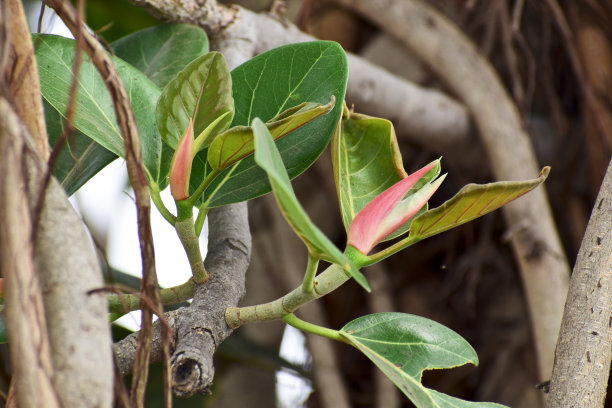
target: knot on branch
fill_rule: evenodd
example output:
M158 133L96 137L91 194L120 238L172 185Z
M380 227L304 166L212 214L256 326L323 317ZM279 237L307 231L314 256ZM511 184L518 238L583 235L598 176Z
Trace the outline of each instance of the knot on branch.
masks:
M180 352L175 354L172 359L173 390L176 395L183 398L189 397L197 393L204 394L210 394L210 387L213 381L214 375L214 367L212 361L212 354L208 356L203 356L195 349Z

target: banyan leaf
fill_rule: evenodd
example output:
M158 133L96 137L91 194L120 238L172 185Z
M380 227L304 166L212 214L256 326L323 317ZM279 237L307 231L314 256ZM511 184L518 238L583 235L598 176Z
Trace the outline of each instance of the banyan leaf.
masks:
M401 313L378 313L361 317L349 323L340 330L340 334L369 358L418 408L503 408L499 404L484 402L471 402L452 397L428 388L421 383L423 370L452 368L468 364L478 365L478 359L474 350L467 341L450 329L434 321L418 316Z
M204 30L199 27L188 24L167 24L152 27L130 34L110 44L117 56L141 71L154 83L161 89L192 61L209 52L209 46L208 39Z
M340 116L346 88L348 69L345 53L337 43L322 41L286 45L259 55L232 71L233 92L236 112L231 126L249 126L256 116L266 123L288 109L306 102L328 104L333 94L337 104L330 113L317 118L283 137L276 143L291 179L302 173L318 158L328 143ZM226 170L206 189L203 199L213 207L251 199L270 192L270 186L265 172L256 165L252 154ZM192 192L212 170L205 151L201 151L194 159L191 181Z
M84 184L108 164L115 160L118 156L100 145L92 139L86 136L80 131L76 130L63 146L57 146L57 142L64 132L64 120L59 113L47 102L43 100L45 114L45 118L50 145L53 147L62 148L54 164L53 173L56 178L61 184L69 196L75 192Z
M214 170L224 169L253 153L254 149L254 139L252 126L237 126L229 129L216 137L213 141L208 150L208 161ZM275 141L300 127L322 115L329 113L334 108L334 100L332 96L332 101L326 105L322 105L317 103L306 102L285 111L265 124Z
M496 182L482 185L476 184L469 184L463 187L456 195L439 207L430 210L413 219L410 229L410 237L417 239L423 239L453 228L491 212L516 199L530 191L545 181L550 171L550 167L545 167L541 172L538 178L524 181L510 181Z
M171 149L163 143L155 124L155 104L161 91L141 72L117 57L112 58L129 95L140 133L144 166L148 170L149 181L161 189L164 185L172 153ZM75 127L81 132L115 154L124 157L123 139L116 120L113 102L102 78L87 56L83 55L83 60L80 71L74 122ZM66 111L72 79L72 71L75 54L75 40L52 35L33 35L40 77L41 89L44 98L64 117Z
M403 166L395 132L392 123L388 120L345 111L345 116L334 134L331 146L335 180L343 221L347 231L350 224L356 215L370 202L377 196L391 186L407 176ZM405 196L409 197L440 174L440 165L428 172ZM409 221L384 240L393 239L407 232L411 222ZM422 208L420 213L427 210L427 204Z
M190 63L173 78L164 88L157 104L156 113L156 120L161 136L166 143L175 150L190 121L193 121L194 135L197 141L198 136L220 117L225 116L210 132L207 139L199 143L203 149L208 146L216 134L228 128L234 115L234 104L232 96L232 86L231 77L224 57L219 52L212 52L198 58Z

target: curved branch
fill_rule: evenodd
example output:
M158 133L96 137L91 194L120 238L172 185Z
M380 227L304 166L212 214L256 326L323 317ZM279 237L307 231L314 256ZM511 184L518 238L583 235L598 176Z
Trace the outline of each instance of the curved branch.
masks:
M465 107L437 90L423 88L396 76L364 59L349 53L348 56L350 71L347 93L347 101L356 105L357 111L364 113L393 119L398 134L404 135L415 143L436 149L446 157L451 158L460 164L472 163L468 158L482 156L478 154L479 147L472 138L470 117ZM316 40L316 38L302 32L294 25L264 13L255 13L238 6L225 6L211 0L204 2L208 13L192 12L200 2L188 0L179 3L169 0L129 0L134 4L144 7L154 15L165 21L177 21L194 23L206 29L213 43L224 43L224 51L247 46L255 49L254 55L286 44Z
M449 20L429 6L418 0L335 0L340 4L350 7L371 19L399 39L419 57L451 87L470 109L489 158L493 172L498 180L530 179L539 172L539 167L532 147L517 110L507 93L494 69L478 51L473 43ZM540 378L548 379L552 370L554 352L569 280L569 269L544 189L540 188L526 196L504 207L504 216L509 227L514 233L511 239L516 258L519 264L532 319Z
M0 178L0 223L0 268L6 281L5 295L8 333L12 340L10 349L14 372L13 383L16 388L16 397L18 405L27 407L44 406L57 407L61 406L53 381L53 369L50 345L40 285L35 265L33 243L31 242L33 219L30 209L27 191L28 175L25 165L28 154L32 153L25 143L26 133L7 100L2 96L0 100L0 152L2 156L0 163L0 170L2 174Z

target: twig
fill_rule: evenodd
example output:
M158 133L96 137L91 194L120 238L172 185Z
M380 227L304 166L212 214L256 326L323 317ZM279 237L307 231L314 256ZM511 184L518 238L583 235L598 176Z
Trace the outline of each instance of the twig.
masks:
M156 312L161 315L163 310L160 300L155 266L154 251L150 220L150 197L142 157L139 134L134 115L126 90L109 55L105 51L102 45L86 30L80 30L78 16L73 6L67 0L46 0L45 3L54 9L74 34L81 32L84 42L83 47L100 73L114 102L115 112L124 140L128 173L136 198L139 237L140 241L143 266L142 296L152 299L157 308ZM150 353L150 344L152 332L152 317L153 311L143 306L142 317L142 327L140 333L141 346L138 350L134 372L132 392L132 405L139 407L144 406L144 394L147 382ZM164 367L166 390L166 406L172 406L170 391L171 381L169 359L170 352L167 340L164 345L165 363ZM164 337L169 338L170 333L165 333Z
M559 338L555 354L555 360L547 406L557 408L573 406L592 407L601 407L604 403L612 358L612 192L612 162L611 160L594 206L572 275Z
M471 110L487 153L494 174L498 180L512 180L532 178L538 171L538 164L530 142L515 107L494 70L469 39L451 22L425 3L415 0L335 0L373 20L398 38L435 71L460 97ZM552 371L553 356L569 279L569 269L544 190L541 188L503 208L507 225L512 226L526 221L525 227L511 239L515 255L520 266L532 320L540 375L540 379L547 379Z

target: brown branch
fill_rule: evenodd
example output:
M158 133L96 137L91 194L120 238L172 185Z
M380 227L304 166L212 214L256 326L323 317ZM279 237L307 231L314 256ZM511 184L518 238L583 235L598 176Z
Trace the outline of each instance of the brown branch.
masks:
M10 84L13 106L34 139L37 147L44 160L48 160L50 152L40 89L38 70L34 54L34 50L28 25L21 0L6 0L7 16L13 40L10 49L11 60L7 74Z
M601 407L604 403L612 358L612 162L611 160L594 206L572 275L555 356L555 360L547 406L557 408L573 406L592 407Z
M516 180L533 178L540 171L535 155L516 108L509 97L494 69L478 51L472 42L450 21L425 3L415 0L335 0L339 3L352 8L377 23L399 39L418 56L451 87L470 109L476 123L494 174L498 180ZM543 380L549 378L552 368L554 351L569 279L569 269L550 209L544 188L540 188L503 208L508 227L514 231L511 241L520 268L533 325L540 377Z
M114 102L116 117L124 139L128 174L135 194L137 210L138 228L143 266L142 296L153 300L157 307L156 312L160 314L162 310L155 267L154 251L150 220L150 198L147 179L142 160L139 134L134 115L126 90L110 57L105 51L102 45L86 29L80 30L77 12L67 0L46 0L45 3L54 9L66 24L75 36L81 33L83 40L83 47L100 73ZM147 380L150 355L150 345L152 333L152 320L153 311L143 306L142 315L142 327L140 333L140 343L134 368L132 404L141 408L144 404L144 396ZM168 390L170 383L169 367L168 358L170 353L168 343L164 341L166 358L165 371L165 377ZM171 405L170 393L166 393L166 403ZM165 337L170 337L167 332Z

